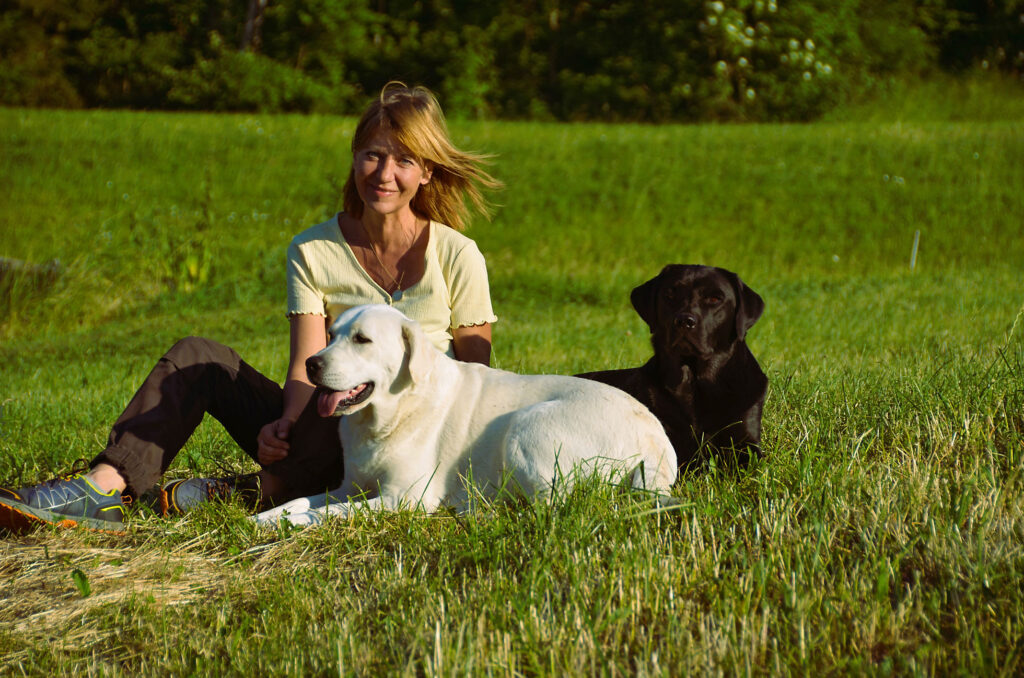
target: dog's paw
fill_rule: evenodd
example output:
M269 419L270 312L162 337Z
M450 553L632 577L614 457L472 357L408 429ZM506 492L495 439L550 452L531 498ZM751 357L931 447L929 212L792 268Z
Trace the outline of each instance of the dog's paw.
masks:
M295 528L319 525L325 520L323 514L317 511L311 510L297 513L284 512L275 518L267 517L261 515L250 516L250 520L261 526L274 529L285 527Z
M293 526L304 527L320 525L324 520L324 515L317 511L305 511L305 512L294 514L288 514L283 518Z
M293 517L309 512L311 506L308 498L303 497L293 500L269 510L262 512L251 517L252 520L259 524L273 527L277 525L282 518L286 518L289 522L295 522ZM310 524L308 523L298 523L301 524Z

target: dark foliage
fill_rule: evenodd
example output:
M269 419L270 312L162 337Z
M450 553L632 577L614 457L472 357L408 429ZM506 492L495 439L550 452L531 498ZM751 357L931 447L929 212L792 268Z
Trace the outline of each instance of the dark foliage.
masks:
M387 80L398 79L435 88L453 116L578 120L666 121L709 120L808 120L893 78L939 67L954 70L975 66L1019 72L1024 68L1024 0L920 0L894 3L887 0L719 0L697 3L668 0L525 0L516 4L487 0L83 0L0 0L0 103L19 106L331 112L353 113Z

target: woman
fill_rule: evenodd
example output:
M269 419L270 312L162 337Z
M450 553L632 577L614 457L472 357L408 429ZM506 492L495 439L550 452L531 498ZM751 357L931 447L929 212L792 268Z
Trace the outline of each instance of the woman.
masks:
M361 118L352 141L353 163L344 191L344 212L295 236L287 251L290 362L283 388L242 361L232 349L207 339L189 338L178 342L155 366L112 429L107 448L90 463L90 471L15 490L0 488L0 526L18 531L39 523L80 524L97 529L118 530L124 516L123 496L137 497L154 487L207 411L220 421L244 451L261 465L259 475L232 480L198 479L170 481L155 494L163 511L186 510L197 503L236 491L265 506L335 488L342 482L342 463L336 420L317 416L313 388L305 373L305 360L326 345L329 323L349 306L372 303L389 303L420 323L435 346L457 359L489 364L493 316L484 260L473 241L458 233L465 225L469 204L486 213L480 188L497 188L500 184L481 168L482 157L458 150L451 143L440 107L430 91L389 82Z

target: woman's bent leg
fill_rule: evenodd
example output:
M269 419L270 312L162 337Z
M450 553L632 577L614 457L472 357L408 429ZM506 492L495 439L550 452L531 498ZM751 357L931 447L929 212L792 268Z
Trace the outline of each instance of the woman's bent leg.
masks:
M235 351L215 341L191 336L178 342L161 358L142 384L112 428L106 449L91 462L91 467L104 462L119 470L128 487L126 494L138 495L158 483L161 476L208 412L216 418L245 452L255 459L257 448L257 436L262 426L280 416L283 409L283 396L281 387L243 361Z

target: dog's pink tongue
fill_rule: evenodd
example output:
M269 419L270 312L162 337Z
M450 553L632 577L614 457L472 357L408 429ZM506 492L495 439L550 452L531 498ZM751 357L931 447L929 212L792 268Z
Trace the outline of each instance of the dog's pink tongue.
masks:
M340 403L346 400L353 398L367 388L367 384L362 384L354 388L346 391L324 392L321 393L318 400L318 413L323 417L329 417L334 415Z
M325 391L320 394L318 401L318 412L321 417L329 417L333 416L339 405L350 392L342 392L338 391L330 392Z

